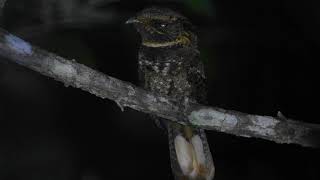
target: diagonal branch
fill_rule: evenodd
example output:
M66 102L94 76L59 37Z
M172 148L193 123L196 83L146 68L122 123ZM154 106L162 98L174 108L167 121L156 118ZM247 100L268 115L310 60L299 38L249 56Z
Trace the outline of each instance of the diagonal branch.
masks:
M284 117L281 113L276 117L253 115L240 112L205 106L186 100L183 105L171 98L157 95L137 87L130 83L108 76L76 62L73 60L69 61L59 56L36 47L9 33L0 29L0 55L10 60L33 70L62 82L67 86L72 86L89 92L104 99L107 98L116 102L121 108L128 107L146 113L154 114L172 121L197 127L209 130L214 130L239 136L260 138L280 143L291 143L315 147L317 146L317 138L320 133L320 125L291 120Z

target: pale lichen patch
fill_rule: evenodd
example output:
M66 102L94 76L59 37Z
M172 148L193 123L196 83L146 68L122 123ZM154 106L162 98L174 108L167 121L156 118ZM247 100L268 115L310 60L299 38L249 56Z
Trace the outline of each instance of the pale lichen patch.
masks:
M8 46L12 49L16 51L17 53L27 55L31 55L32 53L32 46L28 43L21 39L13 35L10 34L5 36L5 40Z
M278 124L279 121L271 117L267 116L257 116L254 120L253 122L258 125L264 128L270 127L274 127L277 123Z
M230 115L223 112L218 111L213 109L199 109L201 110L193 111L192 111L188 118L191 122L192 123L196 125L206 126L210 126L219 127L219 128L228 130L232 129L237 125L238 121L235 115Z
M189 120L195 124L200 124L206 126L215 126L220 127L225 116L225 114L217 111L211 110L213 109L199 109L201 110L193 111L192 111L190 115L188 117Z
M238 121L235 115L231 115L227 114L225 116L225 120L223 122L223 127L226 129L231 130L235 128L233 127L237 127L236 126L238 122Z
M71 64L61 63L63 62L58 61L54 61L53 67L52 68L52 72L57 75L68 78L74 77L75 76L77 71L76 70Z
M250 116L250 119L252 119L252 125L251 125L247 127L248 129L249 130L262 135L275 135L276 133L275 128L279 121L274 118L267 116L256 116L254 117Z

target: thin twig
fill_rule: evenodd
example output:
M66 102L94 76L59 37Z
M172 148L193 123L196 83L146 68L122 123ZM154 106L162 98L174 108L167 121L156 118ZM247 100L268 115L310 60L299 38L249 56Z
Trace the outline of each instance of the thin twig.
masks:
M317 137L320 133L320 125L291 120L279 113L279 117L252 115L240 112L205 106L192 102L187 102L182 106L176 101L170 97L158 96L152 93L137 87L130 83L108 76L76 62L73 60L67 60L61 57L31 45L31 44L3 30L0 30L0 55L8 59L33 70L62 82L67 86L72 86L89 92L104 99L107 98L116 102L121 108L128 107L146 113L154 114L172 121L198 127L209 130L214 130L239 136L260 138L280 143L293 143L308 146L316 147L318 144Z

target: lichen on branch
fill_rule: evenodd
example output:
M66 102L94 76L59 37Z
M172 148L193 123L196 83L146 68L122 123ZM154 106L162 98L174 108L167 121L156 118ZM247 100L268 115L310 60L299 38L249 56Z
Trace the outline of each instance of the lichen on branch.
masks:
M87 91L103 99L107 98L116 102L121 108L128 107L142 112L152 114L176 122L209 130L214 130L239 136L260 138L280 143L291 143L315 147L319 145L320 125L291 120L286 118L282 115L277 117L253 115L240 112L205 106L192 102L187 102L183 106L174 99L170 97L160 96L129 83L104 74L84 65L78 63L74 60L69 60L43 50L9 33L4 30L0 29L0 56L24 66L63 83L67 86L71 86L77 88Z

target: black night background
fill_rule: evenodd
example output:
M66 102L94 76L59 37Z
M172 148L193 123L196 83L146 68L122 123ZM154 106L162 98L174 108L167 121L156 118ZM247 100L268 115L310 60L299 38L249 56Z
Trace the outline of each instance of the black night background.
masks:
M319 124L319 96L315 86L319 84L319 69L315 62L319 59L320 37L320 18L319 3L315 0L298 1L280 0L239 0L177 0L173 1L93 0L7 0L1 19L1 27L35 45L64 57L75 60L109 75L138 85L137 56L140 40L133 27L124 23L130 17L145 7L158 4L177 10L189 18L197 28L200 44L201 57L205 64L208 78L209 105L254 114L274 116L280 111L289 118ZM167 136L159 129L142 113L129 109L123 112L113 101L101 99L82 90L63 86L63 84L45 76L1 58L0 63L0 180L95 180L118 179L172 179L168 153ZM297 145L283 145L259 139L238 137L208 130L207 134L216 167L215 180L245 179L250 180L282 180L301 179L316 180L320 179L320 149L305 148Z

